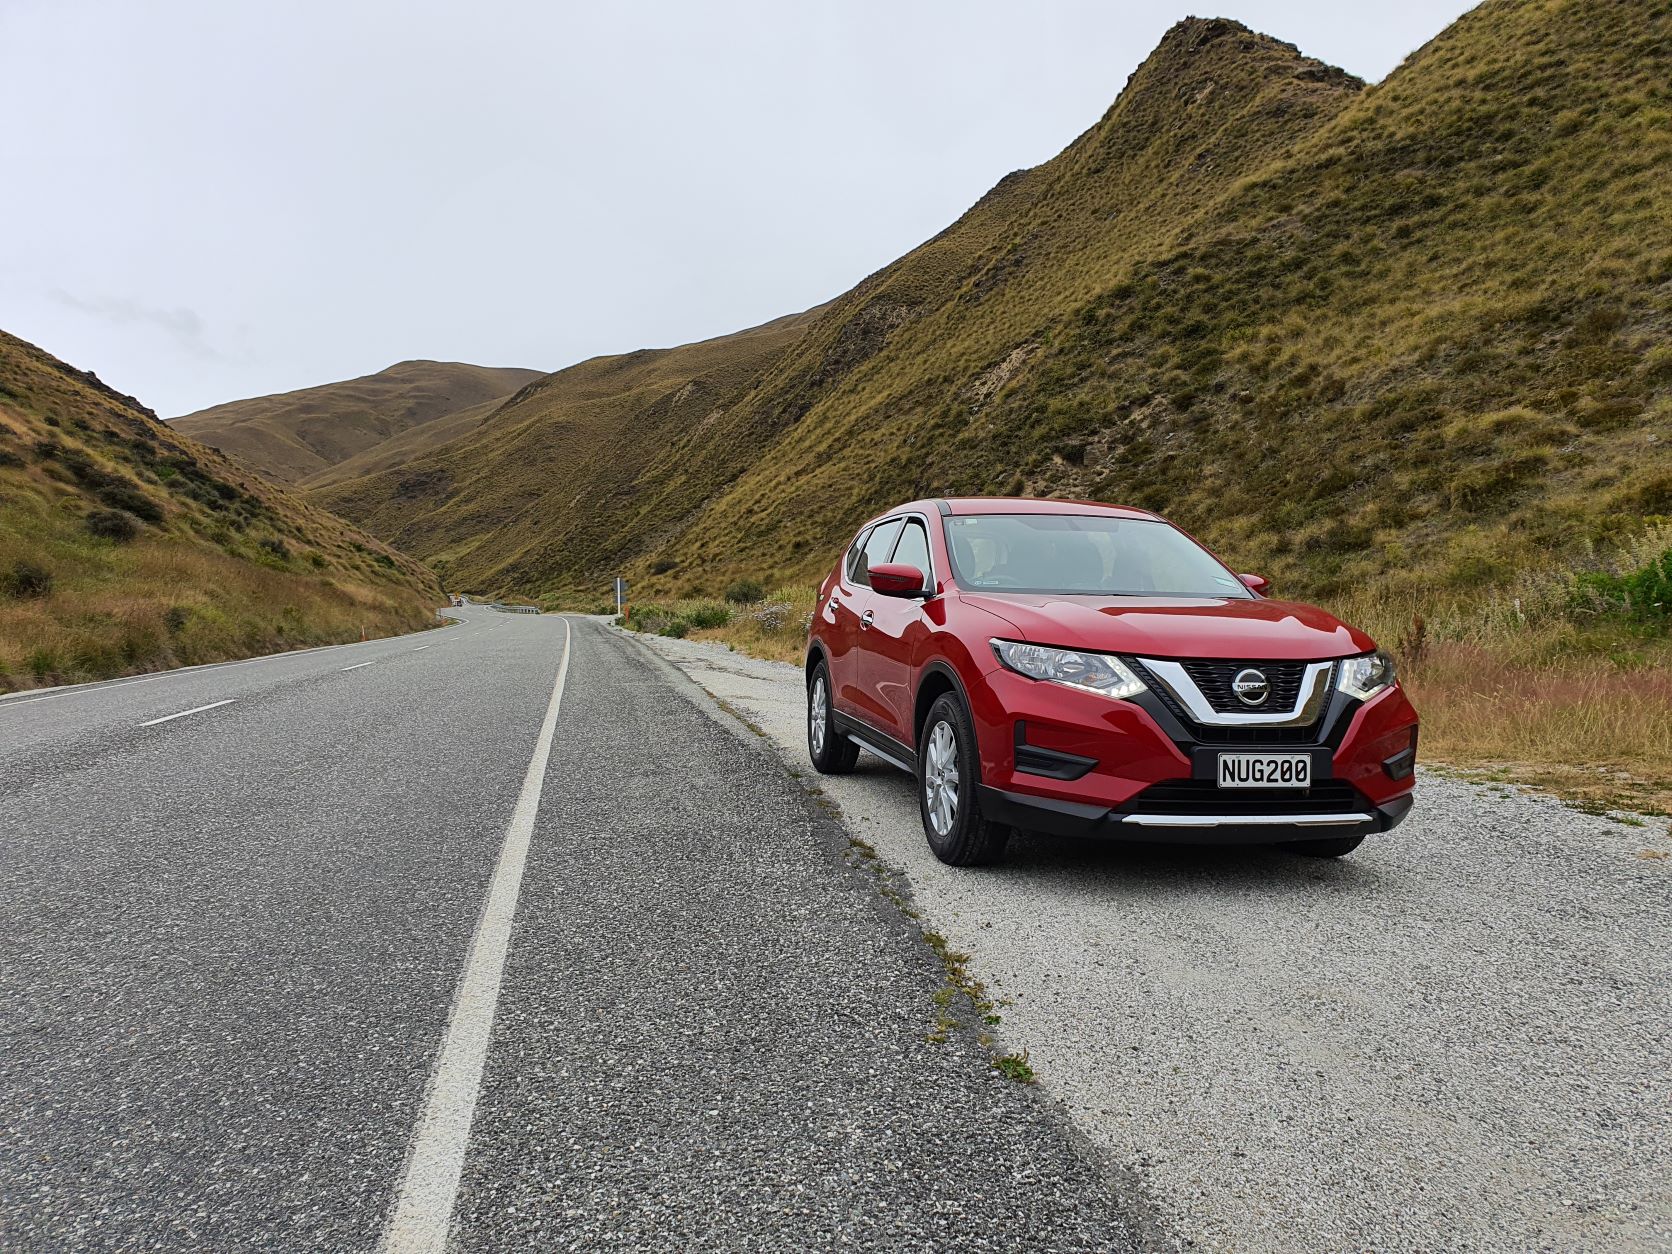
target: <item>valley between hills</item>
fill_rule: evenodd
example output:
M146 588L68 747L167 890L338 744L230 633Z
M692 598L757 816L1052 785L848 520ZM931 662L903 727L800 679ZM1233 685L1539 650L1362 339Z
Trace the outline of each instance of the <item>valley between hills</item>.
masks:
M227 456L269 482L248 491L341 529L338 550L362 530L399 555L403 597L433 585L566 608L600 609L612 576L630 578L638 622L671 634L713 634L770 657L794 655L813 586L859 521L897 500L932 494L1023 494L1111 500L1161 511L1285 596L1314 600L1363 623L1399 656L1425 715L1424 747L1443 759L1609 804L1672 807L1672 456L1672 9L1640 0L1486 0L1372 86L1232 21L1190 18L1172 29L1098 120L1048 163L1008 175L941 233L820 307L703 342L592 359L551 373L410 361L361 379L219 406L174 420L165 439ZM14 646L0 658L14 677L42 669ZM93 675L113 665L64 658L51 673ZM127 667L154 666L163 655L123 645ZM42 457L30 473L76 486Z

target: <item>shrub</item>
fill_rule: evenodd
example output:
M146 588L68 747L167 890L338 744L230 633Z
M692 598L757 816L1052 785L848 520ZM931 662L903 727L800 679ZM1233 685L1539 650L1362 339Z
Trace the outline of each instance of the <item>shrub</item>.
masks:
M738 604L751 604L763 601L766 592L758 581L743 578L729 586L724 594L727 601Z
M1672 621L1672 547L1637 571L1622 575L1601 571L1584 573L1576 580L1572 602L1576 609L1594 612L1599 609L1606 613L1650 623Z
M789 620L792 606L787 602L772 602L762 606L752 615L765 632L774 634L782 630Z
M260 548L273 557L281 561L289 559L290 551L283 539L274 536L260 538L257 543Z
M27 560L19 560L0 579L0 591L9 597L23 599L44 597L52 590L53 577L50 571L38 564Z
M669 558L659 558L652 562L649 569L652 575L666 574L677 568L678 562Z
M167 628L171 633L177 634L184 629L189 617L189 611L183 606L172 606L165 612L164 621Z
M131 541L139 534L139 522L130 514L119 509L93 510L84 519L85 526L92 535L119 543Z
M724 626L731 621L732 612L726 604L715 602L699 602L684 612L683 616L692 627L699 629L706 629Z
M97 492L98 499L115 510L122 510L147 522L160 523L164 517L161 505L129 482L119 480L100 487Z
M665 621L660 629L659 634L665 637L684 638L688 633L689 625L684 619L676 617Z

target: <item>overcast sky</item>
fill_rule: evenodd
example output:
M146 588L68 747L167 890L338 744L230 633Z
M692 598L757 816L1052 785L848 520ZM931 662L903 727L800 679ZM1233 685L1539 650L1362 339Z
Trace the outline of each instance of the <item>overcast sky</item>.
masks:
M457 3L368 0L275 3L0 0L0 324L171 416L218 402L365 374L415 356L552 370L596 354L680 343L734 330L827 300L944 227L1008 171L1046 161L1098 118L1171 23L1192 12L1233 17L1374 81L1471 5L1463 0L1366 5L1330 0L1223 0L1210 6L1147 0L865 2Z

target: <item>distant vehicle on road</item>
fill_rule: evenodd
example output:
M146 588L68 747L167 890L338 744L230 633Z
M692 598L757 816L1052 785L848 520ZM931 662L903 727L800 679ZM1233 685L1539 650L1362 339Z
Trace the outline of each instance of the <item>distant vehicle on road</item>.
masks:
M1402 821L1411 807L1419 720L1387 657L1368 636L1315 607L1266 597L1267 580L1234 572L1182 530L1149 511L1071 501L978 498L912 501L866 523L820 588L806 654L808 745L814 767L831 775L852 770L861 747L916 776L924 832L937 858L960 867L997 860L1014 828L1142 841L1282 844L1298 852L1335 858Z

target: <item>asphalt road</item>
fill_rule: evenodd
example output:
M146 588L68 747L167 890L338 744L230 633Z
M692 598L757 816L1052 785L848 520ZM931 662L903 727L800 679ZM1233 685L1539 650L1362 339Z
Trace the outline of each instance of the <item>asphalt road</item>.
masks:
M408 637L0 700L0 1247L9 1250L672 1248L1128 1249L1151 1242L1116 1194L1120 1181L1038 1092L1002 1078L968 1030L931 1044L942 970L914 927L846 859L847 835L756 738L639 646L591 622L466 610L461 625Z
M1672 1251L1672 953L1672 839L1664 817L1631 824L1579 813L1550 799L1423 774L1411 819L1338 862L1259 849L1151 848L1030 837L1014 841L1004 865L970 872L941 866L926 850L910 778L863 754L856 774L816 782L908 890L914 905L1002 1001L1001 1046L1028 1051L1043 1088L1101 1150L1136 1174L1166 1233L1196 1249L1243 1252L1501 1250ZM756 725L789 768L807 769L800 668L741 657L711 643L639 637Z

